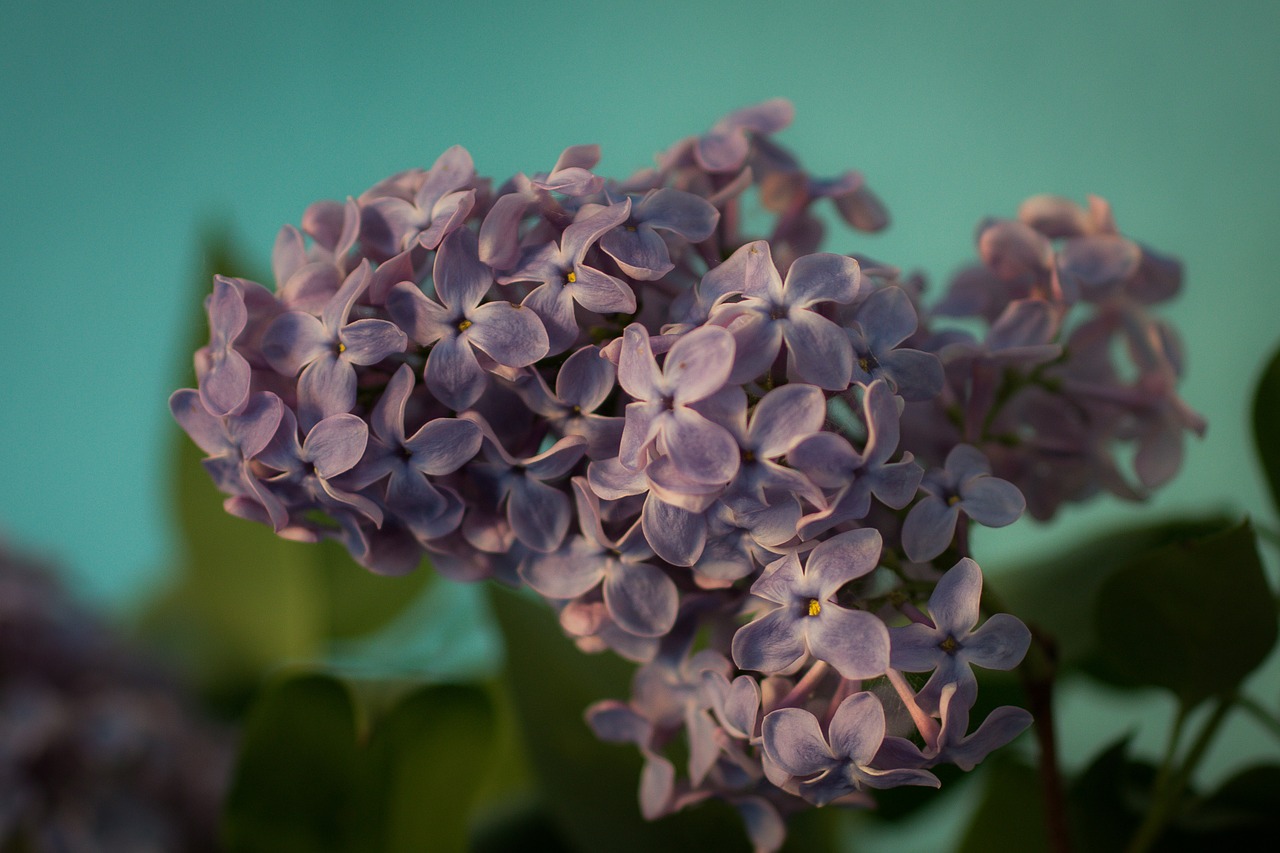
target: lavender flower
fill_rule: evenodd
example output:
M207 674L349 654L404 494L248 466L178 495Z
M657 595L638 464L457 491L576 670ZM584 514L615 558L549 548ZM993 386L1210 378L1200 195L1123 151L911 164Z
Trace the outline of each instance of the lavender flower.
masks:
M498 364L522 368L548 354L547 333L534 313L500 300L480 304L494 282L488 267L479 260L475 237L468 231L456 231L444 240L436 256L433 280L439 304L408 281L396 285L388 296L387 309L396 322L418 345L431 346L424 372L425 382L439 400L457 412L469 408L482 396L486 385L485 372L475 354L478 349Z
M794 779L800 794L816 805L823 805L867 787L886 788L909 784L939 787L938 779L927 771L910 768L880 770L871 765L884 739L885 729L884 709L872 693L863 692L851 695L840 704L830 722L828 735L824 736L817 718L808 711L798 708L782 708L767 715L763 723L763 741L766 754L773 764Z
M835 600L836 593L844 584L873 570L880 556L881 538L876 530L864 529L840 534L816 546L803 566L795 553L770 564L751 588L752 594L778 606L737 630L732 643L733 658L738 667L768 673L791 674L801 667L811 656L834 666L848 680L877 677L887 669L889 636L882 621L871 613L846 609Z
M891 664L894 668L914 672L933 671L933 675L917 697L917 701L929 708L937 708L944 685L956 685L956 701L971 705L978 689L971 665L998 670L1010 670L1021 661L1031 642L1030 632L1019 620L1007 614L992 615L977 631L982 584L981 572L974 561L965 557L941 578L930 598L928 608L933 625L917 622L890 629Z
M342 287L327 304L320 319L302 311L293 311L280 315L267 330L263 343L264 355L278 372L289 377L298 375L298 421L308 430L329 415L350 412L356 401L356 367L375 364L407 347L407 335L391 322L381 319L347 321L356 301L370 284L372 267L365 261L347 277Z

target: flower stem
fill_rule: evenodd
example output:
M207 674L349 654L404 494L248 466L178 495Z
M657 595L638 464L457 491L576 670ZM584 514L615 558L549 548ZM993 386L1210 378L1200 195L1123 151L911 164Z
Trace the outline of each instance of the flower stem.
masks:
M1154 801L1144 820L1127 849L1127 853L1144 853L1151 848L1161 835L1190 778L1226 715L1236 700L1234 696L1219 697L1218 703L1200 731L1177 772L1171 775L1165 772L1166 768L1162 767L1155 791ZM1176 744L1177 729L1181 729L1181 719L1175 725L1175 737L1171 738L1170 751ZM1185 709L1180 709L1179 718L1185 715Z
M1017 670L1027 696L1028 708L1034 719L1033 728L1039 749L1038 773L1045 810L1045 825L1050 850L1054 853L1068 853L1071 849L1065 793L1059 764L1053 703L1054 684L1057 672L1057 647L1054 639L1033 624L1028 624L1033 638L1026 657ZM1010 612L988 582L983 585L982 608L988 615L999 612Z

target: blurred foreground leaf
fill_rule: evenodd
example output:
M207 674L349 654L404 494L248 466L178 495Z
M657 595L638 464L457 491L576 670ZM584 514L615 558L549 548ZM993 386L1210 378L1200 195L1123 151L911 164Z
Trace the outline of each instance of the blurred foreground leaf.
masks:
M984 796L965 833L959 848L960 853L987 853L994 850L1005 850L1031 853L1048 849L1039 777L1034 769L1009 758L993 758L983 767Z
M1052 636L1057 643L1060 661L1064 666L1080 665L1097 655L1098 647L1094 611L1098 590L1109 576L1128 561L1165 544L1222 530L1230 524L1227 518L1210 516L1205 518L1186 518L1114 531L1096 536L1054 558L1030 564L999 578L997 584L1004 603L1021 619Z
M1270 490L1275 508L1280 512L1280 349L1278 349L1267 364L1258 384L1253 402L1252 420L1255 443Z
M1266 657L1277 639L1277 608L1260 560L1252 527L1246 522L1221 534L1167 544L1130 561L1106 580L1098 591L1096 625L1104 661L1112 672L1132 684L1160 686L1171 690L1189 707L1210 696L1230 694Z
M494 729L493 707L485 692L475 687L443 685L418 688L404 695L387 712L372 719L370 733L362 737L358 725L364 709L358 707L350 689L337 679L319 673L284 677L268 686L252 709L246 725L240 758L224 815L224 840L232 853L311 851L459 851L467 849L466 839L477 791L490 766Z

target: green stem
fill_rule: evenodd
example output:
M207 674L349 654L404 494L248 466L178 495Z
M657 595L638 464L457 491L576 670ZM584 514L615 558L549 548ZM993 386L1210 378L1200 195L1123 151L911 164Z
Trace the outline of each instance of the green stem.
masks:
M1032 635L1032 641L1025 658L1018 670L1033 718L1033 730L1039 749L1038 773L1045 810L1045 826L1049 848L1052 853L1069 853L1071 846L1066 805L1066 797L1058 757L1053 695L1057 670L1057 647L1054 639L1034 625L1028 625ZM1010 612L988 582L983 585L982 608L986 613Z
M1144 853L1151 848L1161 835L1196 767L1202 758L1224 718L1236 700L1234 696L1220 697L1212 713L1203 726L1176 774L1171 777L1166 776L1164 790L1155 790L1155 799L1143 822L1128 848L1128 853ZM1183 716L1184 711L1180 710L1179 717Z

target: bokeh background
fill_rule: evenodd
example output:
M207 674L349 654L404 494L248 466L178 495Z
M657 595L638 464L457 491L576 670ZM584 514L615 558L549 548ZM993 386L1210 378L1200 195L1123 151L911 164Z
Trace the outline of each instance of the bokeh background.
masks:
M603 145L602 174L623 175L649 164L656 152L735 108L780 95L795 102L797 120L780 138L818 175L858 168L891 208L892 227L874 238L836 230L825 248L862 253L927 274L937 295L951 272L973 256L973 226L986 215L1008 216L1031 193L1109 198L1122 231L1186 262L1186 290L1165 313L1184 334L1189 367L1182 395L1211 421L1206 439L1191 442L1178 480L1143 507L1103 499L1041 527L1028 520L977 539L977 557L993 574L1062 550L1091 533L1139 516L1224 510L1278 526L1252 452L1247 406L1263 361L1280 341L1280 304L1274 267L1280 212L1280 4L1273 2L907 2L894 4L737 2L273 2L7 2L0 31L0 255L4 265L0 322L0 540L60 562L75 593L125 619L172 582L168 396L188 370L190 330L201 314L190 284L207 234L226 228L253 268L266 271L275 233L314 200L355 194L389 173L430 163L450 144L467 146L481 173L497 177L548 169L564 146L591 141ZM1139 748L1155 753L1173 705L1077 684L1064 698L1064 752L1070 768L1119 731L1137 730ZM1235 721L1204 767L1211 778L1276 745L1246 721ZM1280 698L1280 667L1274 659L1248 688L1270 707Z

